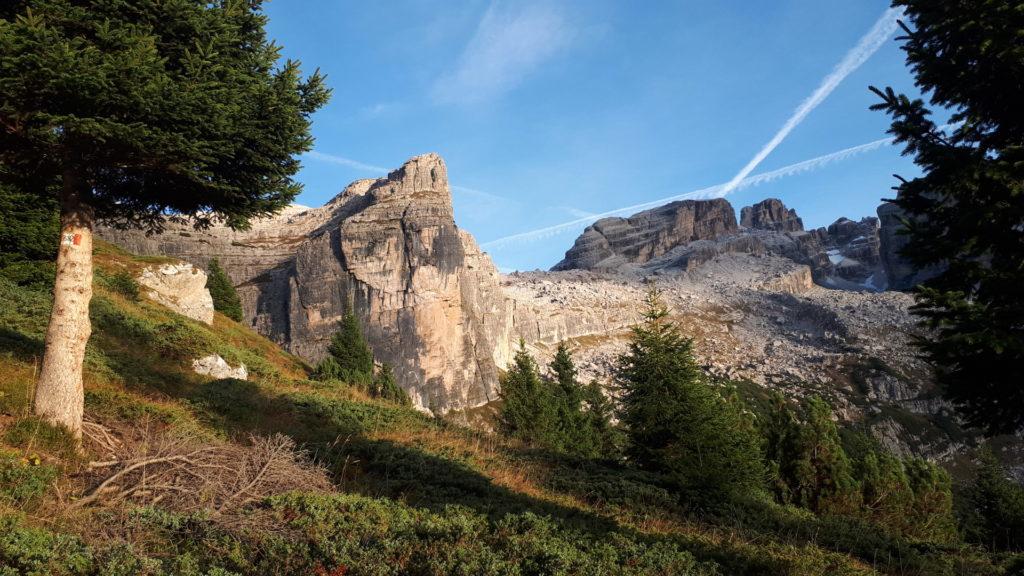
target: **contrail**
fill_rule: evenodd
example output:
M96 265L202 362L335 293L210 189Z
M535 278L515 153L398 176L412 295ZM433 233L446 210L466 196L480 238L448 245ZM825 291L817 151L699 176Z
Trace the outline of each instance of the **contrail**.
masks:
M387 174L390 170L386 168L363 163L352 159L331 154L315 151L305 152L304 156L317 160L347 166L359 170L383 174Z
M888 8L874 25L847 54L811 95L801 103L784 125L764 147L726 184L721 192L722 196L728 194L742 181L749 176L758 165L818 106L834 91L847 76L856 70L870 58L885 43L898 27L897 19L902 15L902 9Z
M677 200L718 198L724 196L728 182L685 193L624 207L542 228L508 236L482 243L481 247L487 249L499 249L509 245L529 242L553 236L593 222L601 218L628 213L633 213ZM893 144L894 139L889 137L858 145L789 165L771 171L749 176L734 184L731 191L770 182L781 178L819 169L829 164Z

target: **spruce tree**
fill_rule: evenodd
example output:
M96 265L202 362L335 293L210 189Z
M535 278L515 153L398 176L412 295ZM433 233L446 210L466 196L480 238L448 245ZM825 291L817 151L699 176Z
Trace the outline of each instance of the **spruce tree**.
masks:
M399 386L395 380L392 368L389 364L383 363L375 376L372 396L404 406L411 406L412 402L406 391Z
M798 505L816 512L841 513L855 511L860 500L859 487L853 475L852 465L843 447L830 407L821 398L813 397L807 402L802 420L778 394L773 401L764 432L765 445L764 450L768 463L772 490L781 503Z
M57 239L59 235L59 214L55 199L19 191L15 186L0 184L0 275L20 285L49 289L53 286L55 270L53 264L56 254Z
M371 381L374 373L374 366L373 353L366 341L359 320L351 309L345 313L337 331L333 337L328 347L328 352L338 365L344 377L360 383L367 384Z
M647 294L644 322L633 328L629 351L620 357L617 380L622 392L622 408L620 416L628 437L627 457L640 468L668 474L680 487L728 492L753 490L763 488L764 472L757 437L748 431L739 412L707 383L693 356L691 344L668 319L669 312L658 290L652 286Z
M551 390L557 413L555 422L557 431L552 448L585 457L595 457L599 455L599 442L595 435L595 423L591 415L583 410L584 389L577 379L577 371L567 344L560 341L555 355L549 366L554 386Z
M918 88L929 97L929 105L889 89L872 88L883 100L871 109L886 111L893 119L890 131L924 173L920 177L899 181L895 202L906 214L907 243L902 254L917 266L944 268L943 272L917 289L914 310L931 329L918 343L935 370L940 386L968 423L992 434L1016 432L1024 426L1024 287L1024 123L1020 109L1024 96L1024 44L1021 40L1024 16L1019 0L962 0L954 3L930 0L895 0L892 5L903 9L909 24L904 26L903 47ZM952 114L943 127L933 121L933 111Z
M220 265L217 259L210 259L208 266L208 277L206 287L209 291L213 301L214 309L237 322L241 322L243 318L243 312L240 299L230 279Z
M52 311L33 404L36 414L79 435L83 408L82 363L90 334L89 305L92 294L92 231L98 218L116 226L137 226L157 232L168 218L190 219L200 228L220 219L235 229L245 227L250 218L272 214L289 204L301 188L293 179L300 166L296 155L311 148L310 115L326 102L328 94L318 73L304 79L296 62L279 63L280 48L266 38L260 0L173 1L9 0L0 13L0 181L59 204L61 222Z
M524 340L520 340L518 349L514 357L513 364L501 379L500 397L503 402L499 420L499 427L506 434L533 445L550 447L558 445L557 419L558 411L551 385L541 378L535 361L526 349Z

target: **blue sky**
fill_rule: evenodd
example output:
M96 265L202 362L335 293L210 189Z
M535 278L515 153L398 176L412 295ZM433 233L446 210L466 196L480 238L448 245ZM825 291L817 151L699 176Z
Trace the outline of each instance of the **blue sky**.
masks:
M305 70L322 69L335 92L330 103L314 117L315 152L303 158L301 204L320 206L355 179L380 176L412 156L431 151L441 153L448 165L458 225L470 231L504 270L547 268L559 260L585 226L585 221L536 235L523 233L728 182L756 156L877 24L889 5L885 0L776 0L772 2L713 0L624 2L613 0L390 0L384 3L323 0L277 0L267 3L270 36L284 46L284 56L301 60ZM886 116L867 109L877 98L866 89L870 83L915 93L898 44L889 36L876 51L865 52L792 127L751 172L755 175L886 137ZM917 169L892 146L880 146L752 186L740 187L726 196L736 208L776 196L798 211L808 227L825 226L841 216L856 218L873 214L880 199L891 195L892 174L915 175Z

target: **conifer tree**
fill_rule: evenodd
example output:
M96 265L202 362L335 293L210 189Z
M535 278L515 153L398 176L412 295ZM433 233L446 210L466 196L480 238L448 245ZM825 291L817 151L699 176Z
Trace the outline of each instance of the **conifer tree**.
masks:
M272 214L289 204L301 188L292 178L300 167L296 155L311 148L310 115L327 102L328 92L319 73L303 79L297 62L279 63L280 48L266 38L260 0L172 1L10 0L0 12L0 182L16 186L19 191L57 200L61 221L52 310L33 406L36 414L79 435L83 408L82 363L90 334L89 305L92 294L92 231L98 218L116 226L137 226L157 232L168 218L190 219L200 228L220 219L233 228L244 228L250 218Z
M966 488L962 504L962 520L965 537L968 541L979 543L992 549L1016 552L1024 551L1024 486L1010 479L1007 471L987 446L980 454L980 464L971 484Z
M810 399L805 408L805 417L801 420L780 395L775 395L765 428L765 454L768 461L772 490L781 503L798 505L816 512L853 512L860 500L859 487L853 476L852 465L841 443L837 426L832 420L832 413L827 403L815 396Z
M1024 101L1024 44L1021 40L1024 16L1019 0L963 0L955 2L928 0L895 0L892 5L903 9L909 24L904 26L903 47L917 87L929 97L929 105L889 89L870 88L883 99L871 109L886 111L893 119L890 131L924 174L911 180L900 179L894 202L906 213L906 245L902 252L914 265L945 270L917 289L914 310L932 330L918 342L936 372L938 383L968 423L992 434L1018 432L1024 425L1024 298L1020 298L1024 280L1024 128L1020 103ZM952 113L944 127L936 123L931 109Z
M210 259L208 266L208 277L206 287L209 291L213 301L214 309L237 322L241 322L243 318L243 312L241 302L236 290L229 277L219 264L218 259Z
M47 289L52 288L55 270L53 264L56 254L55 248L59 234L59 217L55 199L22 192L13 186L0 184L0 274L17 284Z
M374 379L374 384L372 395L375 397L404 406L411 406L412 402L406 391L399 386L395 380L393 370L389 364L385 363L381 365Z
M906 522L907 528L905 533L914 538L948 544L955 542L958 536L953 508L952 482L949 474L937 465L919 458L913 458L904 462L908 482L913 495L913 501L908 510Z
M708 385L692 354L692 345L668 319L668 309L662 300L660 291L652 286L646 296L644 322L633 329L629 351L620 357L617 380L622 392L621 418L628 437L627 456L636 466L670 475L681 487L728 492L763 488L764 472L757 437L749 432L736 408Z
M886 452L869 451L861 463L860 481L863 506L870 517L877 522L899 532L905 532L908 527L909 515L914 505L914 495L902 462L897 458Z
M559 343L554 357L549 366L556 382L560 388L564 397L568 399L568 403L574 408L578 408L578 405L582 398L582 388L577 379L577 371L567 344L564 341Z
M359 320L350 308L345 314L340 324L338 332L334 335L328 348L328 352L338 365L342 374L349 378L365 383L371 382L374 371L373 353L366 341Z
M500 429L508 435L538 446L557 446L557 408L550 384L541 378L535 361L526 349L525 342L521 339L511 367L501 379L501 389L500 394L503 404L499 420Z
M584 388L583 401L590 424L590 433L592 437L595 450L595 456L611 460L620 460L624 441L622 430L612 422L616 413L614 403L606 396L602 387L597 381L593 381Z

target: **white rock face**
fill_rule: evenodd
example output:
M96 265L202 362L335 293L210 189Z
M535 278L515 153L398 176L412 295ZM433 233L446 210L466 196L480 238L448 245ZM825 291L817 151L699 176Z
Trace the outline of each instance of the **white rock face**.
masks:
M206 287L207 274L186 261L175 264L164 264L157 267L146 267L136 281L150 290L145 294L151 299L185 316L207 324L213 324L214 310L212 298Z
M233 368L219 355L213 354L193 361L193 369L196 373L210 376L217 379L231 378L241 380L247 380L248 376L248 372L245 364L240 364L238 368Z

